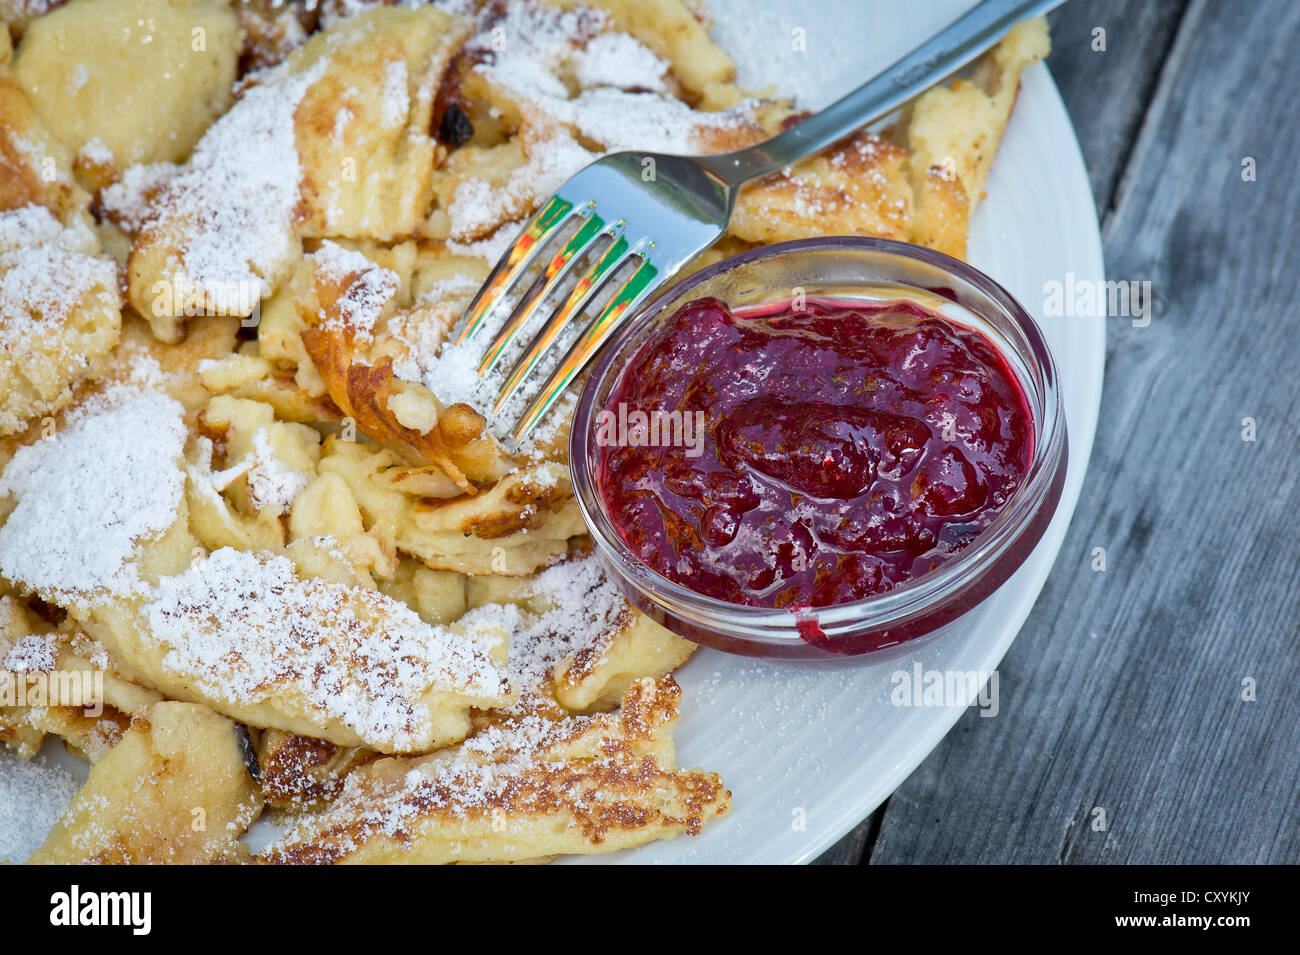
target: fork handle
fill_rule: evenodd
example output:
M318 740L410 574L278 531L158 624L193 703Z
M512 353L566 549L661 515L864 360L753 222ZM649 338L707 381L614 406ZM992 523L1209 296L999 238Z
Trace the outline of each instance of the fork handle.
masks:
M820 112L771 139L746 149L700 158L699 163L732 187L772 172L824 148L869 123L887 115L992 47L1021 19L1040 15L1060 4L1064 0L984 0L966 14L874 78Z

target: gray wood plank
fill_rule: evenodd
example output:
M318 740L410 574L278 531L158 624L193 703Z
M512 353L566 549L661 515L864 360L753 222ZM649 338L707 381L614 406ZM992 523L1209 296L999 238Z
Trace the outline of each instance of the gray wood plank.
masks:
M1048 63L1073 122L1087 165L1099 216L1103 221L1112 204L1121 172L1127 162L1186 4L1186 0L1159 0L1155 2L1133 2L1129 0L1071 0L1048 16L1053 43ZM1104 41L1104 50L1095 49L1099 40Z
M1300 603L1300 480L1300 395L1295 370L1300 364L1300 232L1294 224L1300 189L1293 167L1300 140L1291 105L1300 97L1300 5L1283 0L1225 4L1196 1L1187 10L1119 188L1105 237L1109 276L1152 281L1158 305L1148 328L1110 319L1106 386L1093 460L1070 532L1038 605L1001 668L1002 712L992 720L969 715L890 800L872 862L1176 862L1191 863L1300 862ZM1092 548L1107 548L1108 570L1096 574L1090 567ZM1256 182L1241 178L1244 157L1257 160ZM1245 417L1257 422L1257 441L1242 440ZM1241 699L1246 679L1257 681L1256 702ZM1093 828L1097 807L1106 810L1106 831Z

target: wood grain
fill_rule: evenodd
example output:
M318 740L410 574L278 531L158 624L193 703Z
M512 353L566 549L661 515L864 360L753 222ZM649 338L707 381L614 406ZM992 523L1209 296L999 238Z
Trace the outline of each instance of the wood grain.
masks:
M1127 0L1072 0L1049 15L1052 49L1048 62L1072 120L1086 162L1100 220L1104 222L1111 209L1120 175L1128 161L1155 87L1186 6L1186 0L1134 3ZM1103 40L1104 50L1094 49Z

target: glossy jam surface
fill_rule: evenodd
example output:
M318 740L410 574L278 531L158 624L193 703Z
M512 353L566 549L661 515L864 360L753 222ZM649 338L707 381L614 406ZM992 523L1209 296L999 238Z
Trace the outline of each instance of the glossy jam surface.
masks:
M790 609L843 603L888 591L950 559L990 524L1022 482L1032 459L1034 427L1024 391L996 347L981 333L938 316L912 301L845 305L810 301L801 312L783 306L736 316L719 300L703 299L685 305L642 345L613 388L598 420L595 463L599 492L614 524L632 551L658 573L696 592L734 603Z

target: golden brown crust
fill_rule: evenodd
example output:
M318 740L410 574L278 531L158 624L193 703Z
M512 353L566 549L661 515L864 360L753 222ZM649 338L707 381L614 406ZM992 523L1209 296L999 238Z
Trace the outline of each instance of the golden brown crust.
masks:
M101 373L120 335L121 320L115 263L103 256L95 235L78 215L65 227L42 205L30 205L13 211L0 211L0 434L19 433L30 419L55 413L70 403L79 384Z
M281 0L242 0L234 5L243 37L239 61L240 76L262 69L277 65L302 44L319 24L319 8L305 3L286 3Z
M503 482L502 509L483 514L467 513L462 520L454 521L461 532L483 540L497 540L526 529L539 526L547 515L559 509L570 496L570 489L553 480L541 481L523 472L520 478ZM462 509L459 501L427 500L414 505L412 515L417 522L426 524L441 523L444 515L438 512Z
M71 179L72 155L66 146L56 140L39 120L27 95L4 66L0 64L0 210L10 210L33 204L45 207L64 223L76 212L86 207L90 197Z
M178 342L184 335L183 317L191 313L251 315L259 298L280 286L300 259L302 237L345 236L389 241L414 232L429 206L431 170L439 158L428 128L434 87L470 24L431 6L415 8L378 8L350 18L317 35L283 62L247 84L239 101L211 127L178 172L159 193L130 253L128 298L139 313L149 319L159 339ZM241 181L239 164L252 148L260 151L249 159L262 179L250 185Z
M743 189L728 232L746 242L766 243L833 234L869 235L899 239L908 239L913 199L906 180L907 155L905 150L869 132L859 132L826 151Z
M541 717L494 724L456 750L415 760L383 759L354 771L338 801L320 814L303 819L293 831L262 854L262 860L277 864L314 864L386 862L525 861L565 852L587 853L629 847L682 832L697 834L707 821L728 811L730 796L715 773L676 770L669 733L676 719L680 690L671 677L632 684L618 713L550 722Z
M314 39L303 51L306 63L315 55L329 59L325 74L307 90L295 114L295 140L302 167L303 218L301 226L303 236L369 238L390 242L413 234L429 210L432 171L442 160L442 148L430 134L434 92L452 57L472 28L469 21L431 6L393 7L366 10ZM321 36L333 39L331 43L320 43Z
M369 277L383 270L367 265L342 269L318 268L313 275L313 294L298 306L305 326L299 336L334 405L364 433L379 442L395 442L406 447L427 462L440 468L469 497L478 492L470 476L482 476L475 451L479 444L495 445L485 436L486 418L462 402L445 407L421 385L397 379L391 355L380 355L373 364L358 356L362 349L361 340L372 338L371 331L358 325L358 299L365 296ZM394 401L400 394L405 400L406 422L418 420L422 427L413 427L401 420ZM489 448L489 469L497 457ZM462 465L468 466L472 475L467 475Z
M380 441L399 441L418 453L421 457L443 469L464 493L472 496L478 491L449 456L442 428L437 423L425 433L402 425L388 406L397 382L391 357L384 357L374 366L351 359L351 349L343 333L311 328L302 331L303 343L326 384L333 403L367 435ZM485 424L484 419L471 409L461 405L456 415L472 414Z
M348 772L378 757L377 753L363 749L339 746L328 741L275 730L262 732L258 750L262 792L267 805L277 808L300 811L321 805L335 798L341 791Z
M163 701L135 719L121 741L91 769L90 776L55 826L45 844L28 859L29 864L207 863L237 861L248 853L236 839L260 813L262 804L245 759L244 728L197 705Z
M423 561L427 567L476 574L528 575L568 553L568 540L587 531L574 497L567 469L553 461L514 470L474 497L412 500L406 504L400 524L395 529L397 546Z
M978 63L971 80L959 78L947 85L934 87L909 105L890 135L908 150L908 176L916 199L912 240L964 259L970 215L983 196L988 174L1015 101L1022 69L1046 56L1049 46L1046 22L1041 17L1020 23Z
M507 423L488 420L496 381L474 383L478 356L444 346L510 233L567 175L610 148L709 153L746 146L800 119L788 101L747 98L695 9L680 0L496 0L463 19L431 6L332 0L310 10L253 0L232 13L225 0L109 0L113 5L191 5L243 23L241 73L234 104L194 148L145 142L170 162L122 170L98 148L73 155L38 119L42 111L8 76L9 47L0 41L0 203L49 208L62 226L88 221L86 186L100 187L92 210L105 256L129 264L130 303L104 378L95 370L68 387L78 403L129 385L175 397L178 451L133 487L176 485L176 509L123 557L144 586L91 605L38 583L51 605L25 600L38 631L95 633L108 660L106 711L95 721L73 706L0 713L0 738L30 753L51 733L98 762L96 775L44 853L102 861L241 861L248 855L230 840L262 802L296 813L294 831L264 855L275 862L538 862L566 852L604 852L692 832L728 810L730 796L716 774L677 768L671 736L681 692L669 675L695 648L631 607L593 557L568 475L566 415L542 439L509 454L497 439ZM1039 26L1019 29L965 80L926 95L884 136L862 133L745 189L729 233L690 268L765 242L829 233L892 236L959 255L1023 66L1043 53ZM179 832L182 806L204 785L221 789L228 834L205 841ZM231 717L252 726L261 775L257 786L233 770ZM262 299L223 317L204 314L228 279L258 286ZM463 636L474 644L487 684L436 664ZM0 439L0 466L48 429L19 414L18 435ZM154 282L197 277L198 310L180 290L155 314ZM152 64L121 72L124 90L147 90ZM178 717L162 694L199 703ZM218 116L231 99L217 96L199 106ZM53 438L79 410L56 411ZM24 552L42 553L40 534L30 534ZM216 732L180 732L190 718ZM93 129L85 117L52 129ZM219 753L201 768L190 756Z

